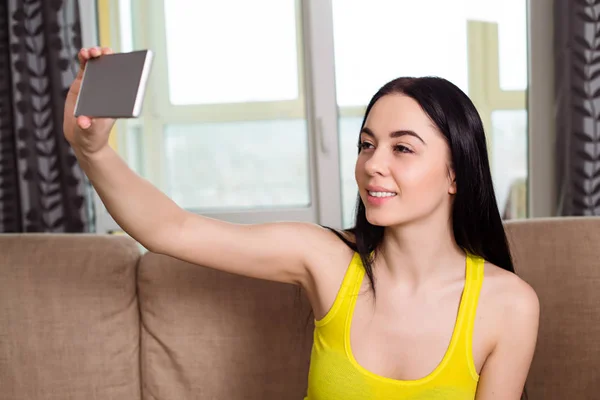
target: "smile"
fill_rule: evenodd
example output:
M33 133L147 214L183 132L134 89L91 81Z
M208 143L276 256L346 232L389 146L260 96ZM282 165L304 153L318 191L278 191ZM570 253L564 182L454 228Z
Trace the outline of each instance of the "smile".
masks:
M396 193L392 192L382 192L368 191L368 194L373 197L383 198L384 197L391 197L396 196Z

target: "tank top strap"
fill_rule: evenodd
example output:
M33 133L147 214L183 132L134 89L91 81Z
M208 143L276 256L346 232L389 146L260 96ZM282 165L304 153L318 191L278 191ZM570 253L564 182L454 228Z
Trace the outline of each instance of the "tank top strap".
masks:
M474 325L477 307L482 286L484 278L484 270L485 260L481 257L470 254L467 255L466 275L464 295L467 297L465 320L467 332L472 333L472 329Z
M485 259L467 252L465 282L461 302L453 339L456 343L452 356L455 362L466 366L474 379L478 379L478 375L475 368L472 349L473 347L473 332L476 315L482 284L483 284Z

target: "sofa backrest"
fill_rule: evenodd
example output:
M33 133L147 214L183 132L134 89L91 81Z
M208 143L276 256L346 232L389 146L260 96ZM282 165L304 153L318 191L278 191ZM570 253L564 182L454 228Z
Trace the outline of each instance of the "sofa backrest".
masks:
M61 235L39 234L11 235L0 235L0 398L26 400L107 400L134 400L140 398L139 359L139 317L135 278L139 249L134 242L123 237L88 235Z
M234 399L261 400L302 399L306 392L312 333L310 308L295 286L242 277L189 264L161 255L146 253L140 261L138 281L142 328L141 348L142 398L148 400L193 399Z
M537 347L527 384L530 400L597 399L600 395L600 218L557 218L549 219L514 221L505 223L517 273L527 281L537 291L541 306L540 325Z
M126 400L207 399L296 399L305 394L313 328L308 304L294 286L241 277L192 265L164 256L148 253L140 257L139 247L129 238L97 235L0 234L0 398L31 399L99 399ZM530 400L596 399L600 388L600 218L558 218L545 220L508 221L506 227L518 274L534 287L541 301L540 334L527 385Z

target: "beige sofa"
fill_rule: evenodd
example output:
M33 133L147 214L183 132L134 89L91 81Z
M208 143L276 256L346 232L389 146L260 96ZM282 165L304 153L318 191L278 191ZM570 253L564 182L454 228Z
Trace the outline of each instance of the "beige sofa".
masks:
M0 235L0 400L79 399L93 400L276 399L302 399L305 392L312 333L308 306L296 287L235 276L191 265L152 253L141 254L136 244L127 238L114 236L29 234L25 235ZM542 306L539 342L528 383L529 399L600 399L600 219L563 219L510 222L507 226L518 271L538 292Z

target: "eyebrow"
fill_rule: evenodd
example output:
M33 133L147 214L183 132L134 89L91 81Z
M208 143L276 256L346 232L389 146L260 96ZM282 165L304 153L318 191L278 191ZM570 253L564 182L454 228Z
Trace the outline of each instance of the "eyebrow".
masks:
M416 138L426 145L425 141L421 138L418 134L411 130L397 130L399 131L394 131L390 133L390 137L392 138L396 138L404 136L412 136ZM363 127L361 131L361 133L363 133L373 138L375 138L375 136L373 132L367 127Z

